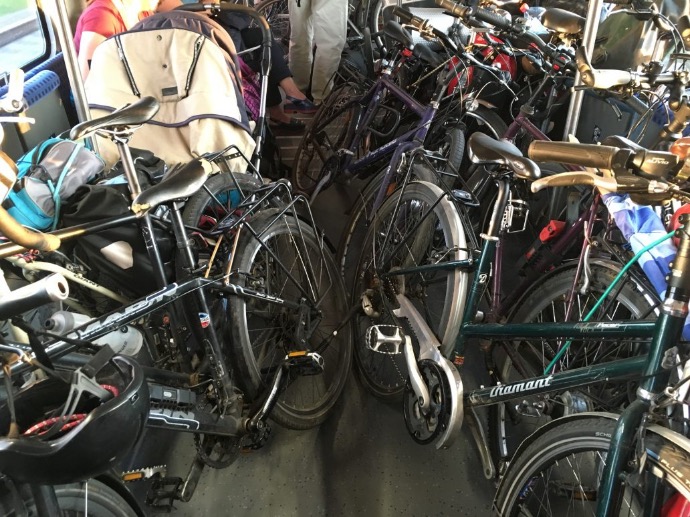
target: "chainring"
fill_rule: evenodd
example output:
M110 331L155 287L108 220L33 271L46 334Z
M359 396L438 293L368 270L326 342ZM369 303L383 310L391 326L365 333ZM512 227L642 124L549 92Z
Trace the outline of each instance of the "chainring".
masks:
M403 396L403 409L406 426L411 436L417 443L426 444L433 442L447 429L450 422L451 413L452 395L445 375L442 369L433 361L426 359L418 362L418 367L430 396L430 406L425 414L419 404L418 398L409 381L406 384Z

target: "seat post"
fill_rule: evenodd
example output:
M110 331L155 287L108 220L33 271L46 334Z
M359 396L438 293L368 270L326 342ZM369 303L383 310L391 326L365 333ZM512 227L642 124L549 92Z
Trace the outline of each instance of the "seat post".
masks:
M133 200L141 193L141 189L136 172L132 156L128 144L128 139L115 138L115 141L123 167L125 176L127 180L132 200Z
M33 498L36 505L36 509L39 517L52 517L60 514L60 510L58 504L56 494L53 486L49 485L43 485L31 484L30 486Z

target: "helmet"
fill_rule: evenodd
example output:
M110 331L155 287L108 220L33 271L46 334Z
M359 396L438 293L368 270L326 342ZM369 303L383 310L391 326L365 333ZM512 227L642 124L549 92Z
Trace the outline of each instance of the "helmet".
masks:
M76 391L75 406L62 417L63 410L70 396L84 379L86 367L73 372L70 383L54 377L38 381L14 395L15 415L20 434L18 438L0 437L0 472L20 483L63 484L87 479L106 472L129 452L142 433L147 418L149 403L148 389L142 370L133 359L121 356L115 356L100 364L94 374L88 376L112 394L105 402L90 393ZM0 406L0 432L5 436L9 433L11 420L9 405L5 403ZM90 362L91 371L95 361Z

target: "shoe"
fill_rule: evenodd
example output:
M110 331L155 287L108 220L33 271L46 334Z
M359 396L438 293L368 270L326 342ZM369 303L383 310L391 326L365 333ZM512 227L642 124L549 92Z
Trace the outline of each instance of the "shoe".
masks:
M269 124L271 128L280 130L287 131L301 132L305 130L306 124L300 120L295 118L290 118L290 122L276 121L270 121Z
M283 109L286 113L292 113L313 114L318 110L318 106L308 99L297 99L290 96L286 96L286 100L289 101L284 104Z

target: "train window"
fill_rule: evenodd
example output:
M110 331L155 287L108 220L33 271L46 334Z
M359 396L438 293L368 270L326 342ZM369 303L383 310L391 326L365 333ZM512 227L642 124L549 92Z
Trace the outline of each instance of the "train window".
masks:
M0 73L9 71L16 68L25 66L46 54L46 37L44 37L43 30L35 0L0 0Z

